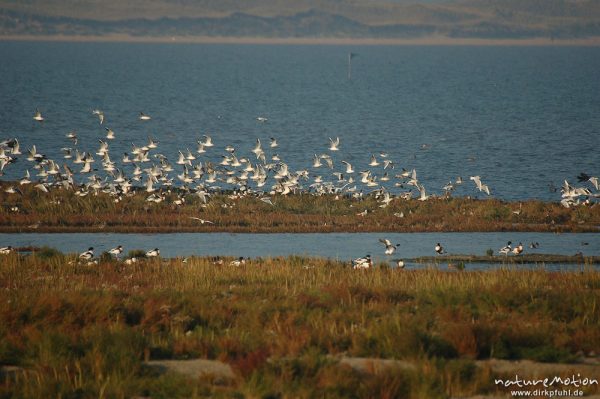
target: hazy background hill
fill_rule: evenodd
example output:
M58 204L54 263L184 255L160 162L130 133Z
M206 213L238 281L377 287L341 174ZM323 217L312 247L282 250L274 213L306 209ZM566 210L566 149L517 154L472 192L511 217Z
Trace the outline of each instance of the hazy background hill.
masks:
M452 1L418 0L293 0L130 0L0 0L0 35L95 35L118 34L138 36L230 36L238 37L379 38L407 38L433 35L453 37L502 38L532 38L536 37L573 38L600 36L600 0L456 0Z

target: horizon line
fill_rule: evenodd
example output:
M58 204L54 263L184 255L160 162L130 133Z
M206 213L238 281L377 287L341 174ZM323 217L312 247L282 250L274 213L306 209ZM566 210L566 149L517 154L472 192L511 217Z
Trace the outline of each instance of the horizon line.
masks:
M456 38L444 36L428 36L417 38L347 38L325 37L320 38L314 37L263 37L207 36L135 36L118 34L116 35L0 35L0 41L80 42L84 43L101 42L146 43L197 44L253 44L276 45L401 45L462 46L600 46L600 36L577 39L553 39L545 37L518 39Z

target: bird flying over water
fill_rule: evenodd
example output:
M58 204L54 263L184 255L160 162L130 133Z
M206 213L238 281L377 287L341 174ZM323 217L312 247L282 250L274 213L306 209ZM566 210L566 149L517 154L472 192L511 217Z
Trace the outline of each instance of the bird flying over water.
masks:
M340 140L339 137L335 137L337 138L334 140L331 138L329 138L330 142L330 145L329 150L332 151L339 151Z
M36 109L35 113L33 117L33 119L39 122L45 121L44 120L44 118L39 110L40 109Z
M395 252L397 248L400 244L395 244L397 245L392 244L388 239L379 239L379 241L385 245L385 252L383 252L387 255L391 255Z

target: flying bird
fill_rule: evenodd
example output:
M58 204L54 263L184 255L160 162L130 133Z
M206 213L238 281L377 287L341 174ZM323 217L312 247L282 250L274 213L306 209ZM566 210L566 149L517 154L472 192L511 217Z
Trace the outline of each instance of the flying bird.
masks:
M214 224L214 222L207 220L196 217L191 216L188 218L192 219L197 220L202 224Z
M33 119L39 122L45 121L44 120L44 118L41 113L37 108L33 117Z
M400 244L395 244L397 245L392 244L390 240L386 239L379 239L379 241L385 245L385 252L383 252L387 255L391 255L395 252L397 248Z
M337 138L334 140L331 138L329 138L330 142L330 145L329 150L332 151L339 151L340 140L339 137L335 137Z

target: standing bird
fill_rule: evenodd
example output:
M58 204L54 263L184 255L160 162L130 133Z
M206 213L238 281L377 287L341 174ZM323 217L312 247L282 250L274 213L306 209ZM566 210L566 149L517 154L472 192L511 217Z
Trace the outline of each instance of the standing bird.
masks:
M6 255L12 252L13 250L12 246L8 246L0 248L0 255Z
M385 252L383 252L387 255L391 255L395 252L397 248L400 244L393 245L388 239L379 239L379 241L385 245Z
M507 255L512 251L512 247L511 246L512 242L510 241L508 241L506 246L502 247L499 251L500 254Z
M160 255L160 250L157 248L150 250L145 253L146 258L157 257Z
M523 251L523 246L521 242L519 242L519 243L512 251L514 255L520 255Z
M371 257L369 254L364 257L355 259L352 261L353 269L367 269L371 267L372 263Z
M93 247L89 247L88 250L80 254L79 257L81 260L85 260L88 261L92 259L94 255L94 249Z
M402 269L406 268L404 267L406 266L404 261L400 259L398 260L397 261L397 268Z
M245 265L246 261L247 260L243 257L239 257L239 258L230 262L230 266L234 266L238 267L242 265Z
M108 251L109 254L113 255L118 258L119 256L123 251L123 248L120 244L119 246Z
M440 255L445 253L443 248L440 243L437 243L435 247L435 252Z

